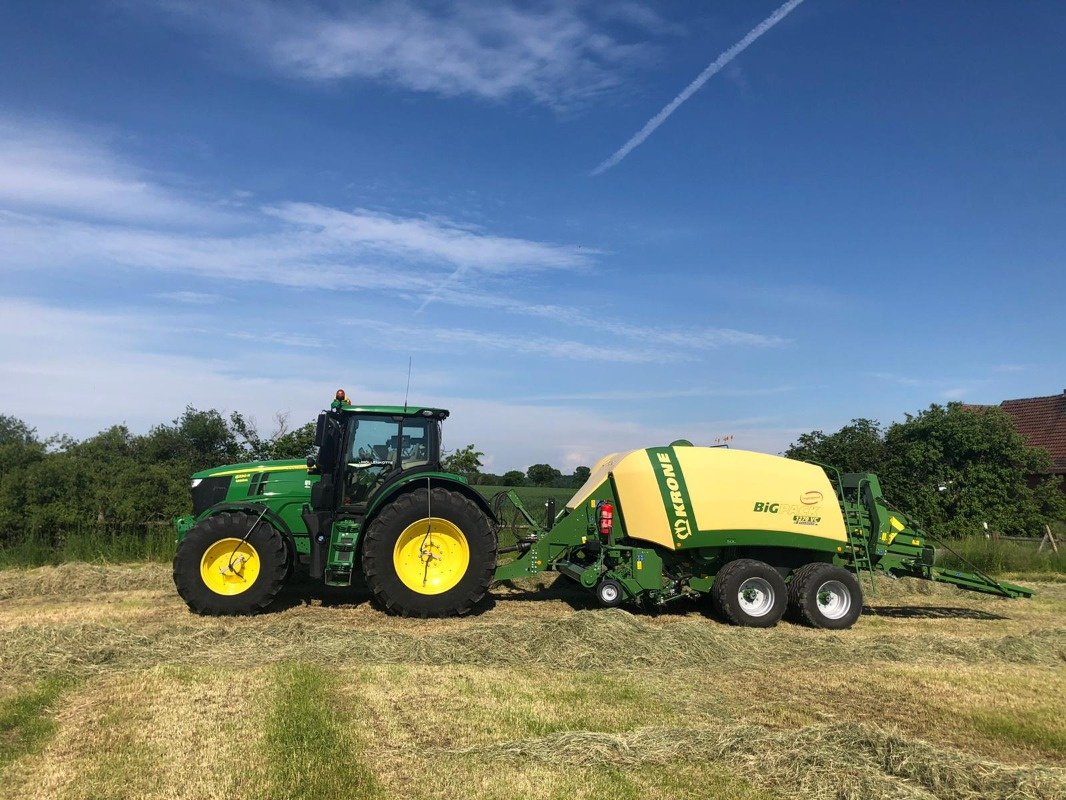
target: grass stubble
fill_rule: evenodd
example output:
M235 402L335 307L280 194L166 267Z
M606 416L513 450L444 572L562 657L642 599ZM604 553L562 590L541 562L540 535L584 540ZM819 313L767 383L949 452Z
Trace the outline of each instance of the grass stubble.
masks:
M820 632L785 624L771 631L733 629L707 618L696 602L653 616L590 609L584 596L554 587L542 592L502 587L481 615L461 620L418 621L387 618L368 606L364 596L296 587L275 613L240 620L191 617L174 595L165 565L69 565L0 573L0 797L41 798L649 797L1058 798L1066 796L1066 585L1047 583L1031 601L1006 601L910 581L881 583L868 613L851 632Z

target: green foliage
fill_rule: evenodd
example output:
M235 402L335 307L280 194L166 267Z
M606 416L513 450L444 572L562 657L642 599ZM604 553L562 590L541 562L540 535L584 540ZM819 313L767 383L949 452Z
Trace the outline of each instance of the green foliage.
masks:
M505 486L519 487L525 485L526 479L526 474L519 470L510 470L502 475L500 479L500 485Z
M548 486L561 477L562 473L557 469L547 464L534 464L527 469L526 474L530 483L537 486Z
M946 542L949 548L937 548L937 565L951 569L968 570L974 567L986 573L995 575L1007 573L1066 573L1066 548L1060 544L1057 554L1049 546L1040 551L1036 541L1014 541L1004 538L995 538L979 535Z
M813 461L833 466L843 472L866 472L881 473L885 458L884 430L878 421L858 417L835 433L828 435L819 430L801 435L784 453L787 457L799 460Z
M789 457L826 463L848 472L876 472L888 497L934 531L943 535L961 536L983 530L983 522L993 530L1007 535L1036 534L1049 520L1066 518L1066 500L1053 477L1036 478L1050 469L1051 461L1046 451L1029 447L1015 429L1012 417L997 407L975 408L952 403L946 406L934 405L884 429L875 421L858 418L832 435L818 430L801 436L785 453Z
M289 431L286 417L279 414L274 435L263 438L239 412L227 419L216 410L202 411L189 407L171 423L157 425L142 435L133 434L125 425L116 425L80 442L64 435L41 441L34 430L12 416L0 415L0 547L7 562L40 563L64 556L69 558L162 557L173 545L159 543L158 530L166 529L171 517L189 512L189 475L212 466L266 458L302 457L313 450L313 423Z
M461 475L472 483L477 482L477 478L483 465L481 459L485 454L477 450L474 444L470 444L454 451L442 458L442 467L446 471Z
M573 482L575 487L579 487L587 481L591 474L591 469L586 466L578 466L573 473Z

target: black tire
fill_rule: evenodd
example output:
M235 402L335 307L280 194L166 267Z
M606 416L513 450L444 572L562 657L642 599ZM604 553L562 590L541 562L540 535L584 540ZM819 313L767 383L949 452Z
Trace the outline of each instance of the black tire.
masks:
M611 579L601 581L597 586L595 590L596 596L601 605L605 607L616 607L621 605L625 599L625 593L622 586L618 581Z
M786 611L786 618L797 623L802 623L803 621L799 607L799 592L808 575L828 565L824 562L812 562L802 566L792 572L788 586L788 607Z
M179 545L173 564L173 577L178 592L193 612L205 615L242 615L256 613L266 608L274 600L282 585L289 569L287 548L281 534L266 521L245 513L221 513L201 521L190 530ZM259 561L259 571L252 584L237 594L219 594L206 584L200 569L205 555L212 546L224 539L242 540L247 535L247 544L254 548ZM248 531L254 525L254 529L249 536Z
M790 591L798 620L804 624L817 628L840 630L852 627L861 614L863 602L861 587L856 577L846 569L825 563L807 566L814 567L803 574L801 581L794 581Z
M367 584L377 601L387 612L403 616L429 617L460 616L469 613L483 598L493 579L496 566L497 541L489 519L475 503L461 494L444 488L434 488L431 496L428 489L422 488L404 494L389 504L373 521L366 532L362 552L362 568ZM444 519L456 526L465 538L469 552L469 562L465 572L454 586L438 594L423 594L406 585L397 572L394 555L397 542L403 532L413 524L426 519L430 515L436 519Z
M726 621L734 625L747 627L768 628L776 625L787 607L787 586L778 571L766 563L752 559L737 559L726 564L719 570L711 590L714 607ZM741 591L751 592L754 598L750 602L741 597Z

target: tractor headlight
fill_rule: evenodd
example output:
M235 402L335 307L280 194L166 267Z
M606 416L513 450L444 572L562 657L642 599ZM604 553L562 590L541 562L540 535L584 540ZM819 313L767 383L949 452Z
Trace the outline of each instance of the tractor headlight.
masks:
M202 479L200 478L194 478L191 482L191 488L195 488L201 483Z

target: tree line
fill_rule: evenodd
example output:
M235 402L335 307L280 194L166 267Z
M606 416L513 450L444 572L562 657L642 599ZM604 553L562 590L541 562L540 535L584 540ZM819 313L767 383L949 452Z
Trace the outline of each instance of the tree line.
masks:
M567 489L580 487L588 478L591 472L588 466L578 466L571 474L565 474L560 470L546 463L533 464L524 471L515 469L499 474L480 471L483 465L481 459L485 454L477 449L473 443L449 453L445 454L441 461L445 470L464 476L471 484L480 485L514 487L531 486Z
M277 458L302 458L313 452L314 423L291 428L285 415L277 415L271 433L263 434L245 415L189 408L173 421L154 426L145 434L132 433L125 425L115 425L81 441L65 436L42 437L16 417L0 414L0 544L27 533L52 537L87 524L165 522L190 509L189 476L194 472L222 464ZM1050 475L1051 460L1046 451L1027 447L1008 414L997 408L973 408L954 403L930 408L887 426L866 418L855 419L832 434L817 430L799 436L784 455L830 465L842 471L878 473L888 499L938 534L955 535L980 532L985 522L993 530L1009 535L1038 533L1047 521L1066 519L1066 497L1060 489L1061 479ZM544 462L501 474L482 472L484 454L471 444L446 454L443 466L477 484L577 489L589 476L589 467L582 466L568 474Z
M126 425L114 425L82 441L63 435L41 438L34 429L13 416L0 414L0 543L27 534L53 539L66 531L82 529L87 523L110 524L165 522L172 517L190 511L189 476L194 472L221 464L263 459L304 457L313 451L314 423L291 429L285 416L277 415L272 433L264 436L250 420L236 411L227 417L215 410L202 411L190 407L174 421L152 427L146 434L133 434Z
M959 536L984 532L986 523L989 530L1008 535L1033 535L1042 533L1045 523L1066 519L1066 495L1062 490L1063 477L1051 475L1052 459L1046 450L1029 447L1014 426L1013 418L998 407L979 407L950 403L931 407L887 426L866 418L857 418L830 435L818 430L801 435L784 453L788 457L831 465L844 472L872 472L878 475L887 500L918 519L923 526L940 535Z

